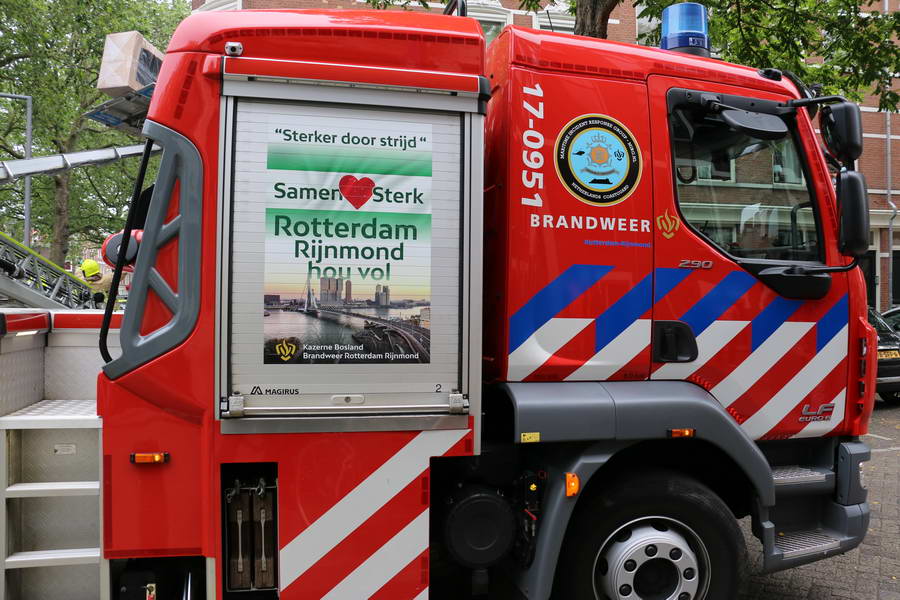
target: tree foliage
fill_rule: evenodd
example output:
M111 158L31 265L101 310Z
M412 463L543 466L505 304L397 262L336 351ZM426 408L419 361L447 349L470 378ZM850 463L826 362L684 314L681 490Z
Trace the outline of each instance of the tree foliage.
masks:
M721 58L727 61L761 68L772 67L793 72L806 82L822 84L826 93L845 94L859 101L867 92L876 95L883 110L896 110L900 96L893 88L893 77L900 72L900 46L897 42L900 31L900 12L883 12L883 2L859 2L842 0L703 0L709 10L711 42L714 49ZM664 8L674 3L670 0L635 0L642 18L658 20ZM660 34L657 28L641 41L655 44Z
M0 0L0 92L32 95L34 104L34 155L38 156L111 146L137 144L138 140L84 118L84 112L108 98L95 88L106 34L134 30L139 31L160 49L164 49L177 23L189 13L187 0ZM51 176L33 177L33 227L37 232L35 245L48 247L51 260L62 262L69 253L70 244L98 244L109 234L121 228L138 160L126 160L104 166L81 168ZM0 160L23 158L24 153L25 110L23 102L0 99ZM23 195L21 181L0 188L0 230L22 239Z
M822 84L826 93L842 94L860 101L867 93L876 96L882 109L897 111L900 95L893 85L894 76L900 73L900 11L885 10L884 1L828 0L701 0L709 10L711 42L716 54L726 61L762 68L770 67L793 72L806 82ZM575 34L605 38L610 14L623 0L555 0L568 3L576 17ZM641 19L658 25L640 38L640 42L655 46L659 39L659 21L663 10L676 0L633 0ZM427 5L426 0L367 0L374 7ZM542 11L548 0L520 0L520 9L532 12Z

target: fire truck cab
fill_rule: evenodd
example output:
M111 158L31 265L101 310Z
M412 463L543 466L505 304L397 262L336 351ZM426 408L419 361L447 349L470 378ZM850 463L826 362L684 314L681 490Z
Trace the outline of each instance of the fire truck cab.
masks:
M872 410L875 334L867 324L865 286L854 259L869 246L865 183L853 167L861 149L858 109L839 98L819 99L787 75L669 51L508 26L487 52L476 20L412 12L283 11L196 13L180 25L168 47L143 133L163 151L149 206L135 206L129 228L143 230L116 355L98 379L98 412L102 418L103 555L111 575L101 584L112 598L416 599L465 597L507 583L524 598L716 600L733 597L746 552L737 520L750 515L768 570L783 569L842 553L861 543L870 516L859 472L869 450L859 440ZM823 155L811 120L818 109L827 150Z

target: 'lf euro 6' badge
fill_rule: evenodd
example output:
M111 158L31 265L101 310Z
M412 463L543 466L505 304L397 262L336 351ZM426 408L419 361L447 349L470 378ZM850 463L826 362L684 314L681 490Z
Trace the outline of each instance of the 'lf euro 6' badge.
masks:
M559 134L555 147L555 164L560 180L572 195L585 203L597 206L611 206L622 202L634 192L641 177L642 164L640 149L633 135L623 124L605 115L591 114L578 117L567 124Z

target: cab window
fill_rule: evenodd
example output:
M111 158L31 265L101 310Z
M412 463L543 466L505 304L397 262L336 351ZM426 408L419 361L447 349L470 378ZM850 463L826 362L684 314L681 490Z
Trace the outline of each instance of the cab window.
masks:
M730 129L717 113L695 106L674 107L670 115L677 200L685 221L723 251L737 258L788 261L819 261L821 257L814 197L810 190L802 156L792 134L778 140L762 139Z

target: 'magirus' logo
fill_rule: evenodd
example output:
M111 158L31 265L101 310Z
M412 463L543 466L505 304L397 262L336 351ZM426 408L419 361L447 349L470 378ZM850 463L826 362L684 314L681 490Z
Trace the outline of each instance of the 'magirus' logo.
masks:
M830 420L835 409L835 403L829 403L819 406L817 410L812 410L811 405L807 404L802 407L801 417L799 418L799 422L825 421Z
M275 349L277 354L282 361L287 361L294 357L297 351L297 347L296 344L290 342L286 339L283 339L276 344Z

